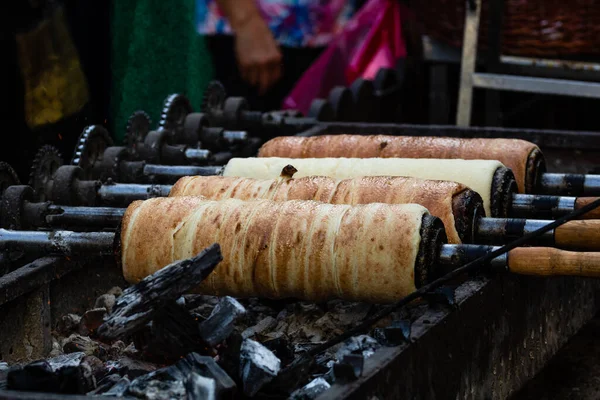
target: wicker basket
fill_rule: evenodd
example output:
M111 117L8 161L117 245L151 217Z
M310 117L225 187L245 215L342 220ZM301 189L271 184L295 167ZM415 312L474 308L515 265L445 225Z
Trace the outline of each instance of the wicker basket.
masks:
M600 0L505 0L505 8L502 32L502 54L512 55L544 57L560 57L582 55L600 55ZM426 33L433 38L457 46L461 46L463 35L465 0L417 0L411 2L413 11L422 22ZM479 41L480 49L487 46L488 0L483 0Z

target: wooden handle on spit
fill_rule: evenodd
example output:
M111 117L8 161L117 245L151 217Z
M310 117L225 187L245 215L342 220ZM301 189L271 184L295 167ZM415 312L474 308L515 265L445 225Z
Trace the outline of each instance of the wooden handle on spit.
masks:
M598 197L577 197L575 204L575 209L578 210L598 199ZM581 219L600 219L600 206L594 209L579 217Z
M575 250L600 251L600 220L577 220L575 221L570 221L556 228L554 236L556 245L561 248Z
M511 250L508 254L508 261L509 271L517 274L543 276L569 276L600 277L600 253L590 252L575 252L560 250L554 248L534 247L529 248L524 247Z

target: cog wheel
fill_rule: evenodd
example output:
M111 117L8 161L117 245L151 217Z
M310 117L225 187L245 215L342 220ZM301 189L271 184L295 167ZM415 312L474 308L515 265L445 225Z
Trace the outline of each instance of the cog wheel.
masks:
M91 171L97 161L102 160L104 150L108 147L112 146L113 142L107 130L103 127L99 125L93 125L86 127L79 138L71 163L73 165L78 166L84 170L84 179L88 179L91 175Z
M171 94L166 99L163 106L159 127L169 132L169 134L173 139L177 140L184 135L184 129L185 119L187 115L193 112L189 99L185 96L181 94Z
M213 119L223 110L225 101L227 96L226 91L223 85L218 81L211 81L207 86L204 92L202 101L201 110L203 113L208 115L208 117Z
M8 187L14 185L19 185L20 181L17 174L14 170L9 164L4 162L0 162L0 197Z
M125 144L133 157L139 155L137 150L139 145L144 142L145 138L151 129L151 120L149 116L146 112L140 110L134 112L129 118L126 125Z
M34 158L30 172L29 183L34 192L34 200L41 202L46 201L46 189L48 182L53 180L56 170L63 165L63 159L58 149L50 145L44 145L39 149Z

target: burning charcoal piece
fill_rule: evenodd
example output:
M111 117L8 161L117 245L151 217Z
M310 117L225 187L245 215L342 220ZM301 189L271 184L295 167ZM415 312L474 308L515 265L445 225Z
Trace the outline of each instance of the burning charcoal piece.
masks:
M58 322L57 327L57 331L62 334L69 334L75 331L78 327L82 318L78 315L74 314L67 314L62 317Z
M41 392L72 394L83 394L95 388L95 379L89 366L82 362L85 354L81 352L77 353L68 354L45 360L36 361L21 367L10 370L7 376L7 388L10 390L21 390Z
M364 358L362 355L354 354L349 354L344 356L342 360L338 363L334 364L333 369L334 375L336 380L345 381L351 381L355 380L362 375L364 363Z
M108 311L104 308L95 308L85 312L81 319L79 329L79 333L85 335L89 335L90 333L94 333L103 322L104 318Z
M319 377L315 379L303 387L293 392L290 397L290 400L313 400L317 398L321 394L330 388L330 384L324 379Z
M430 303L435 304L439 304L452 307L457 307L455 296L455 288L447 286L443 286L433 291L426 293L423 297Z
M353 337L346 341L342 347L336 352L336 356L337 360L342 360L345 355L350 354L362 354L366 358L367 358L374 354L375 350L376 350L382 346L373 338L367 335L361 335L359 336Z
M216 385L214 379L201 376L196 373L192 372L189 376L185 383L186 393L187 394L186 399L189 400L216 400Z
M271 316L267 316L267 317L263 319L253 326L248 328L242 332L242 336L244 339L252 337L276 326L277 320Z
M99 296L96 300L94 307L95 308L102 308L106 309L109 313L111 312L116 302L116 296L112 294L106 294Z
M166 302L175 300L185 293L198 286L213 270L222 259L222 255L218 244L213 244L194 257L189 259L177 261L148 276L137 284L127 288L117 300L112 312L106 317L105 321L98 329L97 333L106 339L116 339L132 333L144 327L157 313Z
M63 345L63 351L66 353L71 353L82 352L86 355L91 356L91 355L98 356L101 354L101 350L99 344L88 337L83 336L75 334L68 337Z
M106 391L101 395L106 396L123 397L127 391L131 383L129 379L127 377L123 377L115 384L108 390Z
M392 322L388 327L382 328L376 328L374 331L374 336L378 342L386 346L392 347L393 346L397 346L403 343L410 341L411 331L411 322L407 320L400 320Z
M236 300L232 297L226 296L219 301L208 318L200 324L200 334L209 345L214 346L227 338L232 332L234 328L234 325L238 319L246 313L246 309Z
M240 365L241 378L243 383L243 392L248 396L254 396L264 385L268 383L276 377L280 369L280 360L268 349L261 344L251 339L245 339L241 346Z
M208 357L203 357L193 352L175 364L171 366L157 370L137 378L131 382L126 394L142 397L148 393L152 392L153 398L184 398L186 391L186 383L189 376L193 373L212 379L215 384L217 398L223 398L230 399L235 396L236 386L232 379L220 368L212 358Z

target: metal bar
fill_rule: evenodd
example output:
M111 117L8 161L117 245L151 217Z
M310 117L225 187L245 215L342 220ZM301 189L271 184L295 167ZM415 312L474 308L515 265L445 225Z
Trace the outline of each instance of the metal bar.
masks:
M539 188L542 193L547 194L578 196L600 196L600 175L567 174L551 173L546 173L542 175Z
M576 197L557 196L537 195L515 194L514 193L509 213L510 217L523 218L554 219L559 218L575 210Z
M143 169L144 175L148 176L153 175L165 177L170 177L174 178L186 176L207 176L218 175L222 173L224 167L218 166L207 166L203 167L199 166L168 166L164 165L146 164Z
M172 185L154 185L132 184L103 184L98 191L98 196L101 200L102 204L116 206L126 206L136 200L144 200L155 197L165 197L169 195Z
M77 267L76 262L69 262L63 257L45 257L36 260L13 271L1 277L0 278L0 306L36 289L63 275L73 269Z
M532 58L513 56L503 56L500 57L500 61L505 64L509 64L523 66L550 68L574 71L587 71L600 72L600 63L585 62L565 60L547 59Z
M491 244L495 245L506 244L512 241L543 227L551 222L547 220L522 219L506 218L480 218L477 223L476 228L475 243L482 244ZM554 233L554 229L545 233L530 244L540 246L555 246Z
M589 98L600 98L600 83L576 81L546 78L524 77L507 75L484 73L475 73L472 78L473 86L477 88L533 93L558 95Z
M470 126L472 102L473 88L473 75L475 71L475 67L477 55L477 46L479 25L481 9L481 0L467 0L465 10L465 21L462 53L460 85L457 114L456 118L458 126ZM471 5L474 4L474 9Z
M29 254L38 254L42 255L57 254L68 256L85 254L106 255L113 255L113 242L116 235L112 232L92 232L86 233L66 231L40 232L42 231L13 231L4 229L0 229L0 250L9 250L18 249Z
M119 226L125 212L125 208L97 207L76 207L56 206L52 205L48 210L52 213L46 216L46 221L50 226L57 227L68 227L75 226L80 227L113 228Z
M212 153L208 150L204 149L186 148L185 153L185 158L189 161L194 162L205 161L210 158L210 157Z

